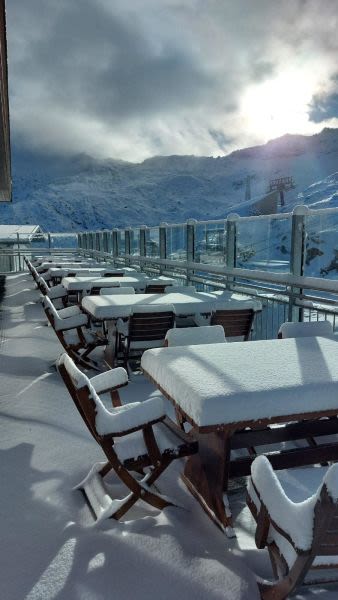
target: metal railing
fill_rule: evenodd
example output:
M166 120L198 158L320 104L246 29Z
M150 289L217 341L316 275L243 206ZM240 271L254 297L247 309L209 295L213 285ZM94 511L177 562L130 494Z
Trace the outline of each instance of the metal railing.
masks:
M200 290L225 289L259 298L263 305L263 312L257 317L254 338L274 337L280 324L286 320L306 320L329 319L335 325L338 313L337 297L338 283L334 278L338 272L338 209L309 210L305 205L297 208L291 213L253 217L240 217L231 214L225 220L199 221L190 220L186 223L176 224L163 223L158 227L142 227L66 234L45 233L39 244L23 245L19 241L10 249L0 249L0 260L11 260L11 267L7 272L20 271L25 267L21 255L32 256L37 253L66 254L78 249L82 254L122 265L130 265L149 273L170 275L182 283L192 283ZM0 266L0 272L7 271Z

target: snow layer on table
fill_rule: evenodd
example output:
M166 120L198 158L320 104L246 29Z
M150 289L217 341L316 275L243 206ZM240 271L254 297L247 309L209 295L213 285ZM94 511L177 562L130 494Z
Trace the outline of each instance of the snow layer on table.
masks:
M174 304L176 315L189 315L204 312L210 312L218 307L224 299L223 294L217 294L202 292L191 292L187 294L183 292L177 293L153 294L138 294L132 297L123 294L117 298L113 296L103 296L87 297L82 300L82 306L87 311L95 318L104 320L115 319L122 317L128 317L135 305L142 304L160 305L163 304ZM235 309L243 307L243 301L236 301L235 300L227 302L227 308ZM254 301L245 301L248 307L252 308L261 304ZM225 292L225 300L229 297ZM64 284L66 286L66 280Z
M334 340L317 337L261 341L239 342L235 344L217 344L147 350L143 355L141 363L142 367L182 408L199 426L255 420L322 410L338 409L338 345Z
M226 342L223 326L219 325L214 325L212 326L192 327L178 328L170 329L167 333L165 338L169 347L178 346L185 346L198 344L221 343Z

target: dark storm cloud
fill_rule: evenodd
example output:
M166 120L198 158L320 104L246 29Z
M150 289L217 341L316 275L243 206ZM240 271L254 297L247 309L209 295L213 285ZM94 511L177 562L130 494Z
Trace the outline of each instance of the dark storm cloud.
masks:
M322 122L332 118L338 118L338 74L333 81L335 90L330 93L326 95L316 95L313 99L309 114L312 121L316 123Z
M248 85L273 77L294 61L311 60L312 55L322 57L330 73L330 61L335 62L337 49L337 18L338 0L326 0L325 4L312 0L236 0L122 0L10 0L7 7L12 130L14 136L34 145L72 152L81 151L132 158L160 152L194 153L225 151L227 139L241 138L239 115L240 100Z

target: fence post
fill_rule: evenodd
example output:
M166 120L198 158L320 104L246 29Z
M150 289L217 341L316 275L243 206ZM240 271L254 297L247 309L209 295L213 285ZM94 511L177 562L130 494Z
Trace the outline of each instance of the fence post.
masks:
M161 259L165 260L167 256L166 247L166 231L167 223L161 223L159 227L159 251L160 259ZM165 271L166 267L162 265L160 265L160 273L164 273L162 272Z
M237 222L240 217L237 213L232 213L227 216L226 223L226 266L229 268L236 268L237 241ZM227 280L226 283L227 285L234 282L234 277L227 276Z
M131 243L130 228L129 228L125 230L125 255L130 255L131 253ZM129 258L125 258L125 263L126 265L130 265L130 260Z
M118 234L118 229L114 228L112 231L112 253L114 258L117 258L119 254Z
M305 218L310 212L308 206L300 205L294 208L292 215L291 245L290 260L290 274L297 276L302 276L304 272L305 238L306 238ZM302 290L299 288L291 287L289 299L288 320L291 321L302 321L303 317L303 311L300 307L296 307L294 302L295 296L301 294Z
M187 230L187 262L194 262L195 258L195 229L197 221L194 219L189 219L186 224ZM194 270L188 268L186 276L187 276L186 284L189 285L191 278L194 274Z

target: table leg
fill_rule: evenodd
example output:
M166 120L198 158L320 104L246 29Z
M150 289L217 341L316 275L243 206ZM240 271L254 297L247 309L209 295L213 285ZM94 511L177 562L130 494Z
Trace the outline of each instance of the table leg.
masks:
M235 535L232 526L232 519L229 505L224 503L223 494L227 490L228 476L228 468L230 457L230 440L231 436L226 432L200 433L193 428L192 433L198 441L199 447L198 453L188 458L182 478L190 491L198 500L203 508L216 524L231 538Z
M105 349L104 353L106 362L112 367L116 366L115 363L115 356L116 334L116 325L114 321L109 321L106 323L107 329L107 335L108 343Z

